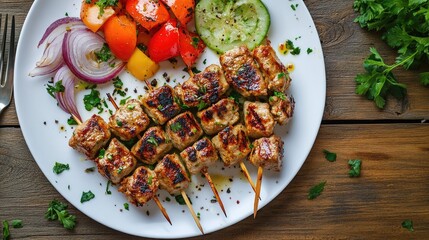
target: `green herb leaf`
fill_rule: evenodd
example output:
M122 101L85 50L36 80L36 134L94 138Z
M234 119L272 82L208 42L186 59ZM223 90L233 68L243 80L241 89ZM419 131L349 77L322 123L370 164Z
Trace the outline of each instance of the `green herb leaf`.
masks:
M186 205L186 203L182 195L176 195L175 198L176 202L180 204L181 205ZM192 202L189 198L189 200L192 205Z
M151 137L147 138L147 142L155 146L158 146L158 143L154 136L149 136Z
M105 156L105 151L107 151L103 148L101 149L100 149L98 157L99 158L101 159L102 158Z
M98 5L100 9L99 16L102 16L104 13L105 8L110 7L114 7L118 5L118 1L120 0L98 0L96 3L97 7Z
M200 100L197 106L198 110L199 111L200 111L206 108L207 106L208 108L208 104L202 100Z
M86 173L90 173L95 171L95 167L89 167L91 168L86 168L85 171Z
M147 184L150 184L148 185L152 184L152 182L153 176L149 176L148 179Z
M336 157L337 157L336 153L331 152L325 149L324 148L323 152L325 156L326 160L331 161L329 162L334 162L336 161Z
M108 62L112 57L113 56L111 51L107 44L105 42L102 47L99 51L95 51L94 53L96 57L98 62Z
M110 184L111 186L111 181L109 180L106 185L106 187L105 194L110 195L112 194L110 190L109 191Z
M74 116L70 116L68 120L67 121L68 125L78 125L78 123L76 121L73 117Z
M275 96L283 100L286 100L286 95L284 93L280 92L274 91L274 96Z
M3 234L3 240L9 240L10 238L9 223L5 220L2 222L3 226L2 230Z
M57 174L59 174L66 170L69 170L70 169L69 164L65 164L57 162L55 162L55 164L53 168L53 172Z
M175 96L174 99L175 102L184 110L188 110L189 108L189 106L188 106L181 101L181 99Z
M407 219L402 222L402 227L407 229L411 232L413 232L414 231L413 226L413 221L409 219Z
M128 101L127 100L131 98L131 96L127 96L129 97L120 100L120 105L126 105L124 104Z
M313 52L314 51L310 48L307 48L307 54L309 54Z
M316 185L311 188L310 189L308 195L308 199L311 200L315 199L317 197L323 192L326 182L327 181L323 181Z
M119 174L123 171L124 167L122 166L120 166L117 170L118 175Z
M100 109L102 110L103 108L101 102L100 96L100 92L99 91L95 89L91 89L91 92L88 94L84 96L83 100L85 108L87 111L91 111L94 108Z
M46 89L49 95L51 95L55 100L56 96L55 98L55 93L65 92L65 88L62 84L62 80L61 80L52 85L47 84L47 88Z
M290 52L293 55L299 55L301 50L300 47L295 47L293 42L290 40L288 40L285 42L286 52Z
M95 195L90 191L86 192L83 192L81 198L80 202L83 203L89 201L95 197Z
M192 42L191 43L194 48L198 48L198 43L199 45L200 39L197 37L192 37Z
M176 133L177 132L181 130L182 128L181 124L179 122L175 122L171 124L170 127L171 130Z
M13 219L11 223L13 228L21 228L23 227L23 223L22 220L19 219L15 219L14 221Z
M129 211L129 204L127 203L122 204L124 205L124 209L128 211Z
M360 176L361 168L361 160L357 159L353 159L355 160L350 160L349 159L348 164L351 168L349 171L349 176L352 177L358 177Z
M113 80L112 78L113 85L115 88L122 89L123 85L123 83L121 79L120 79L118 75L117 78L116 76Z
M74 215L70 215L67 210L68 206L67 204L57 201L59 200L54 199L49 205L47 212L45 214L45 218L51 221L56 220L58 219L63 226L65 228L70 230L74 228L76 223L76 218Z

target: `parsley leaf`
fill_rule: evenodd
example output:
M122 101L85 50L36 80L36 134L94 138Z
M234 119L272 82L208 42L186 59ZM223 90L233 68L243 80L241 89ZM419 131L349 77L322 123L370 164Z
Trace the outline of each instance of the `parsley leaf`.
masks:
M65 228L70 230L75 228L76 222L76 218L74 215L70 215L67 210L68 206L68 205L59 201L55 199L49 204L49 206L47 211L45 214L45 218L51 221L56 220L58 219L63 226Z
M323 152L325 156L326 160L331 161L329 162L334 162L336 161L336 157L337 157L336 153L331 152L325 149L324 148Z
M209 105L207 103L201 100L200 100L197 106L198 110L199 111L200 111L207 107Z
M188 106L181 101L181 99L175 96L174 99L175 102L184 110L190 109L189 108L189 106Z
M96 57L98 62L108 62L112 57L113 56L111 51L107 44L108 43L104 43L102 47L99 51L95 51L94 53Z
M61 80L52 85L47 84L47 88L46 89L50 96L51 95L55 100L56 96L55 98L55 93L65 92L65 88L62 84L62 80Z
M290 40L285 41L286 53L289 52L293 55L299 55L301 50L300 47L295 47L294 43Z
M154 136L150 136L147 140L147 142L155 146L158 146L158 143Z
M171 124L170 127L171 130L176 133L177 132L181 130L182 128L181 124L179 122L175 122Z
M307 48L307 54L309 54L313 52L313 49L309 48Z
M106 189L105 192L107 195L111 195L112 194L110 190L109 191L110 184L111 186L111 181L109 180L106 185Z
M124 203L124 209L129 211L129 204L128 203Z
M18 219L15 219L14 221L13 219L11 223L13 228L22 228L23 226L22 220Z
M81 198L80 202L83 203L89 201L95 197L95 195L90 191L86 192L83 192Z
M55 164L53 168L53 172L57 174L59 174L66 170L69 170L70 169L69 164L65 164L57 162L55 162Z
M310 189L308 195L308 199L311 200L315 199L316 198L323 192L326 182L327 181L323 181L316 185L311 188Z
M284 93L280 92L274 91L274 96L275 96L283 100L286 100L286 95Z
M186 203L182 195L176 195L175 198L176 202L180 204L178 205L186 205ZM192 204L191 200L189 198L190 203Z
M97 108L99 110L99 114L103 109L100 96L100 92L99 91L95 89L91 89L91 92L88 94L84 96L83 100L85 107L85 108L87 111L91 111L93 108Z
M68 124L71 125L78 125L78 124L74 118L73 119L73 115L72 117L71 115L67 121Z
M349 159L348 164L351 168L349 171L349 176L352 177L358 177L360 176L361 168L361 160L357 159L353 159L355 160L350 160Z
M401 225L402 225L402 227L407 229L411 232L413 232L414 231L413 226L413 221L409 219L407 219L403 221Z
M2 228L3 236L3 240L8 240L10 238L9 223L5 220L2 222L3 226L3 230Z

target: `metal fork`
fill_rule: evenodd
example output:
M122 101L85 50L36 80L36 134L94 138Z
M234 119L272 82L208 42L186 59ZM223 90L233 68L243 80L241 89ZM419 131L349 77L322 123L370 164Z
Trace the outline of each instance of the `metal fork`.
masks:
M12 96L13 82L14 65L15 55L15 17L16 16L12 15L12 22L10 35L9 40L9 46L6 63L6 69L3 74L3 68L5 59L6 51L6 39L8 27L8 14L6 14L2 41L1 45L0 60L0 115L4 109L10 104ZM2 25L2 16L0 13L0 30Z

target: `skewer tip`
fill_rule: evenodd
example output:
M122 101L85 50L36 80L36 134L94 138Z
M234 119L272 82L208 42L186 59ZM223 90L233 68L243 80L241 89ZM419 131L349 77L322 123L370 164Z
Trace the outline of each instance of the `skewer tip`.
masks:
M254 219L255 219L257 214L259 201L261 187L262 179L263 169L262 167L258 167L258 171L257 182L255 195L254 206Z
M185 201L186 204L191 213L192 216L197 226L203 235L204 235L204 232L199 220L193 209L191 204L185 192L182 189L181 194L182 196Z
M172 223L169 217L169 216L159 200L156 195L153 198L153 199L164 216L166 220L170 223L171 226L172 224Z
M226 218L227 216L226 211L222 201L216 188L207 170L207 168L204 168L200 170L204 175L208 181L211 188L215 196L215 197L219 204Z

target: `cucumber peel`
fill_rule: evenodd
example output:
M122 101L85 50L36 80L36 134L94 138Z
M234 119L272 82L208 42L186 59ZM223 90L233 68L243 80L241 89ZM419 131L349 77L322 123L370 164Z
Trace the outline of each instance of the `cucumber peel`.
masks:
M270 16L268 11L264 4L259 0L200 0L196 6L195 11L195 19L196 29L198 34L208 47L220 54L221 54L235 47L245 45L250 49L252 49L259 45L265 38L268 32L270 25Z

